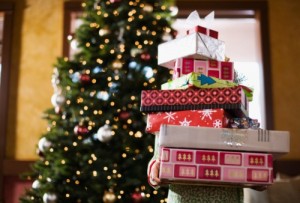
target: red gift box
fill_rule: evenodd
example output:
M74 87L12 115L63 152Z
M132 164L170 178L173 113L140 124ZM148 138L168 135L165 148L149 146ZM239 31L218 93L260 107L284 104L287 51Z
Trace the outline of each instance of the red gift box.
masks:
M222 108L229 112L232 116L239 117L244 117L248 116L248 101L245 95L243 89L239 86L234 87L226 88L199 88L194 89L194 88L170 90L143 90L141 94L141 111L144 112L178 111L183 110L216 109Z
M146 132L159 132L161 124L179 125L184 126L196 126L220 128L224 128L229 127L229 123L231 116L223 109L207 109L203 110L197 110L177 111L167 112L149 113L147 116L147 123Z
M210 29L200 26L196 26L192 28L188 30L187 29L187 34L191 34L197 32L207 35L216 39L218 39L218 32L214 30Z
M175 79L184 75L188 74L192 72L199 73L209 76L215 77L221 79L230 81L234 82L234 70L233 63L231 62L227 62L211 60L199 60L191 58L181 58L176 60L175 66L174 68L173 79Z
M205 184L213 185L230 184L244 186L269 185L273 183L273 158L271 154L259 153L238 152L207 150L186 149L174 148L161 148L160 158L161 160L159 176L163 183L182 183Z

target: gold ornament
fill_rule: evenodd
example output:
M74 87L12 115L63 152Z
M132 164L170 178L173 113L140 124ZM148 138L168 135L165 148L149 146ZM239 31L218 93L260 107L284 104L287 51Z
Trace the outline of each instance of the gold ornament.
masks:
M114 203L116 200L116 196L111 188L109 191L105 191L104 193L103 200L104 203Z

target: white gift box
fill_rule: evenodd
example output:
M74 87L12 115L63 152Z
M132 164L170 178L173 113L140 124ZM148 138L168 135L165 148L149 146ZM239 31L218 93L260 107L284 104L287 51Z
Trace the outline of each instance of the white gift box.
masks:
M290 135L288 131L275 131L259 129L256 130L252 129L242 129L220 128L199 127L185 126L166 125L162 124L160 130L159 141L159 145L163 147L168 147L198 149L215 149L222 150L241 151L264 152L272 153L275 157L281 155L288 153L290 150Z
M158 65L166 67L170 67L175 65L175 60L179 58L186 57L197 59L205 59L203 60L209 59L221 61L225 61L225 44L223 41L216 39L204 34L196 32L185 36L180 38L175 39L158 45Z

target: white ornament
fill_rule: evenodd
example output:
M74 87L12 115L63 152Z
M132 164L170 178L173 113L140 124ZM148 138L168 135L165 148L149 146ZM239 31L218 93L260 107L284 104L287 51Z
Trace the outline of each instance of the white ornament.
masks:
M46 203L56 203L57 202L56 199L57 201L57 196L55 194L51 193L45 193L43 196L43 202Z
M40 186L40 181L39 180L35 180L32 184L32 188L34 189L38 189Z
M177 15L179 10L178 7L174 6L172 6L168 9L170 9L171 13L172 16L176 16Z
M73 39L70 44L71 48L76 51L78 50L78 43L76 39Z
M103 101L107 101L109 99L109 95L107 91L101 91L97 93L97 98L103 100Z
M39 140L38 145L38 149L42 152L43 152L51 147L52 143L49 141L44 137L43 137Z
M54 93L51 98L51 102L54 107L61 106L64 104L65 100L65 98L62 94Z
M113 132L111 127L109 125L105 124L104 126L100 127L98 131L97 132L97 136L98 140L105 143L110 141L111 140L113 136Z

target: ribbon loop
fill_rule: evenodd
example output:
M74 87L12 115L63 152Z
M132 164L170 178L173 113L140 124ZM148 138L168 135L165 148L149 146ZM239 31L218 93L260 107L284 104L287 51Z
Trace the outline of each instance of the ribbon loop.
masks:
M209 27L214 19L214 11L213 11L207 15L204 19L201 19L197 11L196 10L192 12L191 12L189 16L187 17L186 22L188 26L192 27L199 26L197 25L202 26L208 28L209 28Z

